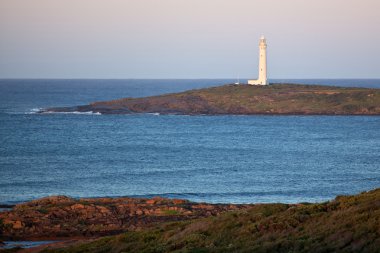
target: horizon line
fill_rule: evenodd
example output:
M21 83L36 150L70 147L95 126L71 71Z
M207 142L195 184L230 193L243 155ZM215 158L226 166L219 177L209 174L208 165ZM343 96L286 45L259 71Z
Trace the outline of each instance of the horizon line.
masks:
M32 78L26 77L0 77L0 80L215 80L226 79L237 80L237 77L226 77L204 78L108 78L76 77L72 77L74 78L69 77L65 78L66 77L30 77ZM315 77L313 78L270 78L267 80L380 80L380 77L372 77L368 78L364 77L340 78L339 77L329 78L324 77L320 78ZM239 78L243 80L251 78L249 78Z

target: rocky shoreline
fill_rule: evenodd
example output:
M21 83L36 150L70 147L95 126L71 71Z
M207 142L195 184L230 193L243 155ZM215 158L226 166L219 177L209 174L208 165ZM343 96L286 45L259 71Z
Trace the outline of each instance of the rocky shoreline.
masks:
M379 252L380 244L380 188L350 196L338 196L333 200L321 203L283 204L279 203L269 204L241 205L195 203L185 200L160 198L146 199L123 198L75 199L62 196L50 197L16 205L12 211L1 213L2 240L7 236L11 238L29 238L33 235L40 240L45 237L59 236L60 241L29 248L0 249L0 252L43 252L47 253L82 252L92 252L96 253L111 252L119 253L126 252L276 252ZM100 237L104 234L112 234L118 231L126 231L117 235ZM94 229L99 224L101 229Z
M169 199L158 197L149 199L143 198L91 198L75 199L64 196L53 196L15 205L11 210L0 213L0 240L61 240L67 238L87 238L118 234L127 231L133 231L150 226L154 224L172 221L181 221L203 217L216 216L223 212L247 208L252 205L212 204L196 203L180 199Z

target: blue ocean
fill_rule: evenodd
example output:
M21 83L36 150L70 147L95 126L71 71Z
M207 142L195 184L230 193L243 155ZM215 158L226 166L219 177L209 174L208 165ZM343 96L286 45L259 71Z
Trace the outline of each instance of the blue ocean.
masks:
M64 195L76 197L131 196L164 196L216 203L303 202L317 202L329 200L337 195L353 194L380 187L380 116L192 116L143 114L129 115L101 115L88 113L54 114L35 114L39 108L86 104L94 101L107 100L125 97L140 97L220 85L236 81L227 79L169 80L142 80L138 79L116 80L13 80L0 80L0 203L11 204L51 195ZM274 82L289 82L343 86L380 88L380 79L363 80L320 79L316 80L270 80Z

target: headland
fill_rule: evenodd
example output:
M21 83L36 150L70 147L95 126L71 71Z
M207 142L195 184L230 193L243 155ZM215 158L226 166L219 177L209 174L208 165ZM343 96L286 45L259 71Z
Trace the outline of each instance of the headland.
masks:
M355 88L313 85L285 84L274 84L262 86L255 86L240 84L231 84L227 85L156 96L137 98L123 98L110 101L94 102L87 105L74 106L70 107L60 107L43 109L39 113L64 112L89 112L105 114L122 114L145 113L173 114L196 115L258 115L262 114L275 115L380 115L380 89L366 88Z

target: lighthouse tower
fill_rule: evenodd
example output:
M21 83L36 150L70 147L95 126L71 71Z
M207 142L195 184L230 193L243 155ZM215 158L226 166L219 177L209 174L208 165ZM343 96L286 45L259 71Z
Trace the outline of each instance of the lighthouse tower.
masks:
M261 36L259 44L259 74L258 79L252 80L248 80L248 84L253 85L267 85L269 84L267 78L267 63L266 50L267 46L265 37L263 36Z

